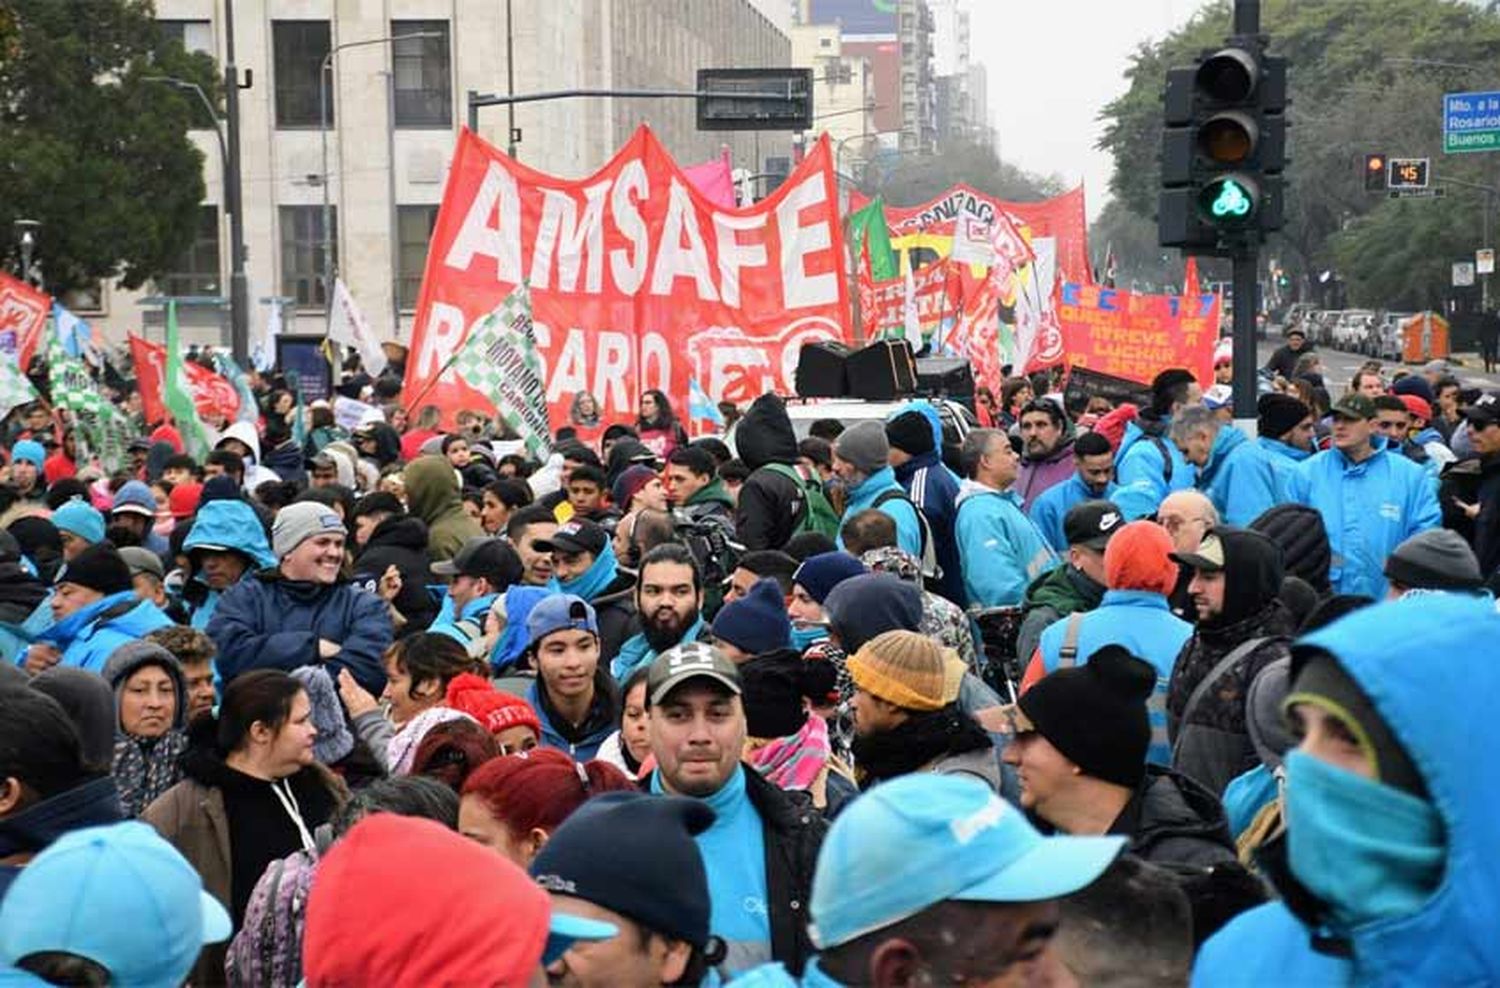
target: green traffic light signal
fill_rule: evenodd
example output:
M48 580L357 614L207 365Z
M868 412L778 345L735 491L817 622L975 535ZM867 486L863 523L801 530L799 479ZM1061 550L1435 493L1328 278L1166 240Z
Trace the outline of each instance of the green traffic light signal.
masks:
M1198 196L1199 210L1204 219L1216 226L1223 227L1237 227L1254 221L1259 193L1258 188L1250 178L1237 174L1215 177L1203 187Z
M1218 218L1231 217L1242 217L1250 213L1251 205L1249 197L1239 185L1231 180L1227 180L1221 185L1219 194L1211 206L1211 213Z

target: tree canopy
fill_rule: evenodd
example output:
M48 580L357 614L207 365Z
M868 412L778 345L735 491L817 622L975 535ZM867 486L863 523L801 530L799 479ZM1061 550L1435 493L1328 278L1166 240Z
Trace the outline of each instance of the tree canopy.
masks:
M0 0L0 184L0 231L7 255L15 252L9 233L16 218L41 221L39 257L49 290L59 292L118 277L128 289L167 272L193 238L204 191L201 154L187 137L189 126L208 126L207 112L194 96L145 79L149 76L168 76L195 82L216 102L215 68L212 59L164 38L149 0Z
M938 155L875 156L866 163L860 187L868 195L883 195L888 203L900 206L918 205L942 194L957 184L964 183L1002 200L1022 202L1041 200L1067 191L1063 181L1055 176L1037 176L1000 159L992 146L975 143L946 148Z
M1288 163L1286 175L1286 227L1266 248L1291 271L1313 277L1332 268L1348 282L1352 299L1361 304L1398 307L1431 303L1446 287L1450 261L1479 247L1486 196L1457 182L1495 186L1500 177L1493 154L1443 155L1441 145L1442 94L1500 87L1500 16L1455 0L1365 0L1356 4L1265 0L1262 29L1271 36L1271 51L1289 58ZM1101 111L1107 126L1100 146L1115 157L1111 191L1124 207L1142 218L1155 217L1158 184L1163 86L1168 68L1192 64L1193 57L1222 43L1230 24L1230 0L1217 0L1161 42L1139 48L1126 75L1130 88ZM1361 169L1364 153L1433 158L1434 185L1449 180L1448 198L1403 202L1364 192Z

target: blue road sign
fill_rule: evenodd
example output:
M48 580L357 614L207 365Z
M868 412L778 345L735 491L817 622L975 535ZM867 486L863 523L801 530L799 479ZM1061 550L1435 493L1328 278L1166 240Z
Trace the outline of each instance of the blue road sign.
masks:
M1443 149L1445 153L1462 153L1500 150L1500 91L1445 94L1443 120Z

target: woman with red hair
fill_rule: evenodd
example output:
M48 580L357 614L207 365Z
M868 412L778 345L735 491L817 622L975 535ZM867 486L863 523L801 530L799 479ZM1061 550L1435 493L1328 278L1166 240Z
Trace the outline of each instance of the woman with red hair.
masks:
M466 778L460 795L459 832L493 850L525 869L560 824L588 799L603 792L634 790L631 781L615 767L598 760L578 764L558 749L540 748L522 754L502 756L484 763Z

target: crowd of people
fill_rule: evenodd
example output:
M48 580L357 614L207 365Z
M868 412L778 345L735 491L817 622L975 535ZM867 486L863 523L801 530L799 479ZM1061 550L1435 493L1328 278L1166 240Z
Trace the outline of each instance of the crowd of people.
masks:
M213 422L212 449L189 451L173 421L143 422L127 385L118 399L140 434L117 469L104 469L64 414L42 400L9 415L0 478L0 984L35 985L880 985L1475 985L1500 983L1500 784L1486 759L1500 671L1486 659L1500 629L1500 393L1467 393L1444 365L1331 383L1297 334L1272 359L1253 439L1233 424L1224 395L1180 368L1161 372L1140 404L1064 398L1053 375L1009 379L971 428L917 398L883 421L819 419L801 436L776 394L736 410L728 433L690 438L664 392L645 392L634 421L603 422L592 395L577 395L539 460L507 425L477 412L403 405L399 365L375 380L348 363L338 392L366 406L356 426L271 375L254 375L255 421Z

